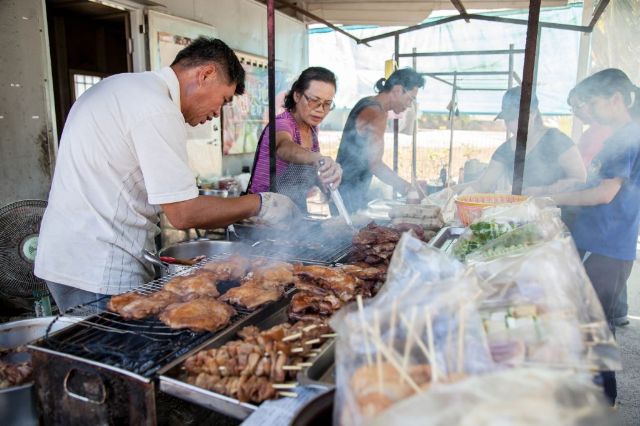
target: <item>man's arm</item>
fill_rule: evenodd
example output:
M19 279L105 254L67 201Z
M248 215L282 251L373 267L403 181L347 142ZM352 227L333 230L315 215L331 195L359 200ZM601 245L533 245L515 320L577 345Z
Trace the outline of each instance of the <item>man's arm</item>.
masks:
M386 113L377 108L369 107L363 110L359 115L357 120L356 127L358 133L365 136L368 143L368 159L371 172L379 179L386 184L391 186L397 191L403 194L407 193L411 187L411 184L403 179L383 162L382 159L384 152L384 134L386 127Z
M592 206L610 203L618 193L623 183L623 178L604 179L598 186L580 191L561 193L551 195L551 197L558 205L579 206Z
M200 228L205 229L210 229L223 227L240 220L258 215L261 205L260 196L256 194L252 194L235 198L222 198L210 196L199 196L196 198L179 202L164 204L160 205L167 218L174 227L178 229Z

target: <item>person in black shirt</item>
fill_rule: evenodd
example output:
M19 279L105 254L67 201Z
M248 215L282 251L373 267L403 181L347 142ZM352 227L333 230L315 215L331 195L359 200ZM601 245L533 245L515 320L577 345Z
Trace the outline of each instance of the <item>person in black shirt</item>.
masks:
M373 175L392 187L401 194L406 194L412 187L410 183L403 179L382 161L384 150L384 135L387 123L388 111L393 111L397 114L403 112L415 101L418 89L424 87L424 78L412 68L396 70L388 79L381 78L376 84L378 95L361 99L350 113L344 128L336 160L342 167L343 173L340 191L347 209L351 212L367 208L369 188Z

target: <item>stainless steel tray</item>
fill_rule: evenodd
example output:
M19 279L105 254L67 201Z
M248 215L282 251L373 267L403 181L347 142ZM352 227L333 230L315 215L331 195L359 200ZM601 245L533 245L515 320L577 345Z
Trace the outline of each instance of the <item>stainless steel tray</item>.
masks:
M428 244L430 246L437 248L446 253L450 253L453 244L462 234L466 228L462 227L454 227L448 226L443 228L432 238Z
M307 386L324 389L330 389L335 388L335 339L330 339L321 346L319 354L311 360L312 364L311 366L300 371L297 376L298 383L303 386Z
M184 375L181 365L185 359L201 350L219 347L225 343L236 338L239 330L246 326L254 325L262 329L266 329L278 324L288 321L287 308L291 299L291 292L288 296L272 304L253 314L240 323L230 328L223 333L197 347L160 371L160 390L176 397L232 417L242 420L249 416L253 411L257 409L257 405L249 403L243 403L233 398L189 384L183 381Z

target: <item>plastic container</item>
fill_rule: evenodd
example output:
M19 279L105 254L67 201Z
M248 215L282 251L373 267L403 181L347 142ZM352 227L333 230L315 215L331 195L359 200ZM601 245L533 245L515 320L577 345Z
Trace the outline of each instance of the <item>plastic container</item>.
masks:
M499 194L475 193L477 194L467 194L456 197L455 201L457 213L460 220L465 227L470 225L474 220L480 217L482 210L488 207L492 207L498 205L523 202L530 198L522 195Z

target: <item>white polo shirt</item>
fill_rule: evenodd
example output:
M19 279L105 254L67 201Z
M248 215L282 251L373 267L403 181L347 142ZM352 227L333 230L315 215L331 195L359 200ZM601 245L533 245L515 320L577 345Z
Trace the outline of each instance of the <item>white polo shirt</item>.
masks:
M187 134L185 121L180 109L180 95L178 79L171 68L167 67L158 72L120 74L107 78L85 92L73 105L64 127L47 209L42 222L35 265L35 274L42 279L97 293L112 294L121 293L152 279L152 267L142 257L143 249L153 250L160 204L182 201L198 197L198 192L194 175L188 166L186 146Z

